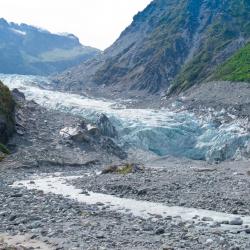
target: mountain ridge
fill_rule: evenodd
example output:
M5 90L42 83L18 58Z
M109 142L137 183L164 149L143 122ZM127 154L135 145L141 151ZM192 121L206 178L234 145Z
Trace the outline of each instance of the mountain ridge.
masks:
M153 0L145 9L134 17L132 24L123 31L118 39L97 59L88 62L61 74L55 78L56 86L66 90L79 90L84 91L89 88L95 88L98 92L98 86L102 86L109 92L142 92L146 94L158 94L171 89L172 92L177 92L190 87L194 84L204 81L215 71L217 66L221 64L247 43L250 37L250 3L245 0L225 0L221 1L215 0L197 0Z
M91 47L83 46L75 35L71 34L54 34L46 30L33 26L25 24L17 24L12 22L8 22L2 18L0 20L0 72L10 74L16 73L17 74L23 74L46 75L60 72L65 70L70 67L76 66L78 64L94 57L100 53L100 51Z

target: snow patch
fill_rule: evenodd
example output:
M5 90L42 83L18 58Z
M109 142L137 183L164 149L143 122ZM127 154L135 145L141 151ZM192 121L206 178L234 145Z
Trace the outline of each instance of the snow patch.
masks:
M16 29L12 28L10 30L19 35L25 36L26 34L26 32Z

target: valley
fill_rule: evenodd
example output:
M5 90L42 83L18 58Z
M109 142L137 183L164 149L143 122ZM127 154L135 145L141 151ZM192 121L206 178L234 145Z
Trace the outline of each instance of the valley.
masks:
M13 153L1 162L1 198L3 210L0 215L3 221L0 227L0 232L13 235L10 242L14 241L20 233L26 237L22 244L33 244L32 239L43 249L89 249L100 246L105 249L228 249L240 246L247 249L250 243L248 234L249 196L248 192L249 184L249 137L247 117L243 118L240 113L228 114L220 104L209 111L208 107L199 113L184 97L182 105L177 99L170 103L154 103L151 108L142 108L133 100L110 100L54 91L49 78L17 75L1 75L1 79L11 89L17 88L25 94L26 100L19 96L21 120L24 130L16 134L9 142L8 146ZM106 123L104 131L111 131L110 136L114 135L112 147L107 149L106 135L97 135L84 130L76 130L84 122L88 128L99 125L99 131ZM100 174L102 170L110 166L131 164L135 163L142 167L119 173ZM106 122L100 126L99 118L101 114L106 114L112 126ZM62 131L74 131L78 131L74 137L64 137ZM154 107L163 104L161 108Z
M243 0L152 0L146 8L135 15L131 23L111 46L103 51L81 44L79 38L72 34L51 32L31 25L14 23L0 18L0 250L29 250L33 249L50 250L202 250L233 250L250 249L250 46L250 1ZM88 35L92 34L93 19L89 24L73 23L79 30L85 28ZM67 12L67 24L77 19L69 16L70 8ZM96 8L86 9L94 15L100 15ZM94 22L104 21L98 16ZM80 14L87 13L83 7ZM59 10L53 18L61 15ZM99 35L96 29L94 36Z

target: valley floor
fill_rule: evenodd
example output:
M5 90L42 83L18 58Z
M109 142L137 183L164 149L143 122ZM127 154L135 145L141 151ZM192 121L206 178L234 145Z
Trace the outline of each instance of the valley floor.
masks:
M85 167L50 167L7 169L0 173L1 182L0 201L1 210L0 215L1 219L0 230L2 240L11 245L16 245L15 237L25 237L26 243L19 239L20 245L27 245L27 238L39 245L41 249L203 249L250 249L250 236L249 187L250 183L249 168L249 162L224 163L217 165L207 165L201 162L191 162L183 160L176 160L164 159L154 165L145 166L145 171L125 175L112 173L103 175L98 172L104 168L99 166ZM111 199L106 201L97 198L89 201L89 197L95 197L92 192L106 194L119 198L118 204ZM135 203L142 215L133 212L134 207L130 208L133 201L146 201L150 203ZM78 196L73 194L74 188L83 189L78 193L83 195L82 200L78 200ZM60 185L56 178L66 178L65 185ZM36 187L39 182L47 178L53 178L46 183ZM190 218L187 208L195 208ZM22 185L22 180L27 180L26 184L28 189ZM9 241L6 234L14 238ZM214 211L221 212L217 215ZM17 183L12 187L13 183Z
M110 152L107 148L95 141L91 144L78 145L61 139L60 130L65 127L73 125L82 121L81 117L45 109L32 102L25 102L24 107L19 114L25 131L20 131L11 141L9 145L13 153L0 163L0 249L32 249L109 249L139 250L148 249L198 249L223 249L227 250L250 249L250 164L249 160L231 161L226 161L219 164L213 164L181 158L159 157L143 160L143 154L139 163L145 167L141 170L126 174L109 173L105 174L99 173L109 165L131 163L131 157L127 160L120 160L116 150Z

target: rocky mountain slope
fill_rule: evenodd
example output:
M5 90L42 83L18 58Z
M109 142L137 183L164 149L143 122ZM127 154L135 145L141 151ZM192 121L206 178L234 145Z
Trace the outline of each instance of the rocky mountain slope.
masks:
M45 30L24 24L19 25L14 23L8 23L3 17L0 21L0 73L17 74L28 74L45 75L59 72L92 58L101 52L99 50L81 45L77 37L71 34L60 35L58 34L53 34Z
M250 40L250 1L244 0L154 0L146 9L135 16L132 23L121 35L117 41L100 56L58 76L55 81L58 87L67 90L85 90L91 87L103 86L111 93L122 92L132 92L157 93L171 89L172 92L188 88L207 79L216 71L217 67L223 63ZM100 91L98 87L94 91Z
M14 107L15 105L11 93L7 87L3 85L3 84L0 80L0 153L2 152L6 153L7 149L3 146L3 143L6 143L10 135L13 133L14 129ZM1 153L0 155L0 162L1 160Z
M213 77L213 78L217 79L221 79L229 81L243 81L250 82L250 43L247 44L247 45L238 51L221 66L219 67Z

